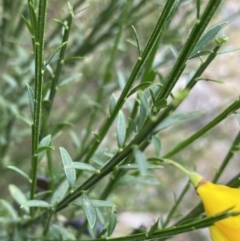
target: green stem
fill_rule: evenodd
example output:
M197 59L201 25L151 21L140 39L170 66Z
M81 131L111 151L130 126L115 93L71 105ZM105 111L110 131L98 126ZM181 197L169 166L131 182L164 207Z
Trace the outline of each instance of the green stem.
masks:
M185 68L187 62L189 57L200 38L205 30L214 14L221 2L221 0L211 0L206 7L204 13L202 14L201 19L197 19L195 24L178 58L175 64L164 85L161 89L156 101L168 97L180 76Z
M32 164L31 177L32 181L30 189L30 199L34 199L34 196L36 188L37 167L38 159L36 154L35 154L38 147L39 140L40 134L40 125L42 109L42 101L43 83L44 69L43 71L44 49L44 40L45 26L47 7L47 0L40 0L39 3L38 27L35 38L36 39L35 46L35 92L34 113L32 131Z
M201 136L211 129L223 120L230 114L240 108L240 100L238 100L233 103L219 115L216 118L206 125L201 129L191 136L177 145L175 148L166 154L165 153L164 158L168 158L174 155L185 148L186 147L190 144L194 142L196 140Z
M234 154L233 148L234 149L238 144L239 146L240 140L240 133L239 131L231 146L228 152L221 165L217 171L212 181L214 183L216 183L230 161Z
M226 212L214 216L201 219L193 220L185 224L180 225L169 228L168 229L158 230L155 232L150 236L148 236L148 233L142 233L129 236L120 237L114 238L108 238L107 240L110 241L135 241L154 240L158 240L160 241L168 239L168 238L178 234L184 233L203 228L208 227L212 225L216 222L223 219L227 218L231 216L237 216L240 214L239 212L235 212L229 213L231 212ZM107 238L102 238L98 239L94 239L94 241L106 241L106 239Z
M108 118L102 127L99 134L100 139L96 140L96 138L93 143L84 160L84 162L88 162L92 156L93 155L107 133L117 115L119 111L122 107L125 102L127 95L135 80L139 74L143 67L148 57L156 43L156 42L164 27L167 22L169 14L171 13L172 6L178 2L180 0L169 0L166 4L162 13L159 19L147 44L141 57L139 58L138 59L130 76L113 111L113 112Z
M111 80L112 74L111 75L114 64L118 48L119 42L121 38L124 26L126 25L128 13L130 8L130 3L128 2L129 3L125 3L125 7L123 11L122 16L120 19L120 27L117 35L115 39L114 45L111 52L110 53L109 60L107 64L102 83L96 99L96 103L101 103L103 98L104 89L107 83ZM97 108L95 105L92 110L90 115L86 133L82 141L82 145L81 150L85 149L85 145L87 140L89 137L92 127L92 126L95 121L95 117L97 112Z
M52 106L53 102L56 92L57 84L58 84L64 62L64 58L67 47L67 44L61 48L58 61L53 80L52 81L51 88L50 92L49 99L48 116L49 116ZM64 29L64 32L62 42L63 43L67 42L69 38L69 35L72 23L72 20L74 16L73 11L71 8L70 11L69 15L67 19L67 24Z
M197 78L204 72L207 67L217 55L218 50L222 46L216 46L213 51L204 62L203 62L195 73L189 81L185 88L189 90L193 88L197 82L194 80ZM103 191L101 197L101 199L105 199L109 194L112 190L112 189L121 176L125 174L124 170L118 170L113 174L114 176L111 182L109 182ZM176 109L182 103L185 98L185 97L182 99L177 99L179 100L173 102L166 108L164 110L161 114L158 120L158 123L160 123L168 117L170 113ZM146 140L141 144L140 149L143 151L148 146L150 142ZM131 116L135 116L135 111L137 111L137 109L133 108L133 113L132 111ZM131 163L131 161L127 161L126 163ZM181 192L180 197L183 196Z
M173 206L169 212L162 226L163 229L166 228L170 221L173 215L177 209L183 198L189 189L190 185L190 183L189 180L183 189L181 193L175 202Z

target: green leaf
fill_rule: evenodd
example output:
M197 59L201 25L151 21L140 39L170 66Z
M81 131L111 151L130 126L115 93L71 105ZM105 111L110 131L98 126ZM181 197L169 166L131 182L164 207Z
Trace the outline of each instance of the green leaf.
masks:
M25 172L18 168L14 166L8 166L6 167L16 172L26 179L30 182L31 182L31 180L27 174Z
M125 165L121 165L116 168L118 169L133 170L138 169L139 171L139 167L138 164L127 164ZM164 167L159 165L148 164L147 169L160 169Z
M48 146L51 148L49 149L52 149L49 145L51 141L51 135L48 135L42 139L39 144L38 147L36 154L38 154L38 162L40 162L45 154Z
M221 30L225 27L228 22L224 22L222 23L221 23L208 30L208 31L204 33L196 45L191 54L189 58L190 59L196 54L206 45L212 41Z
M166 107L167 105L167 100L165 99L161 99L157 101L156 101L154 105L156 107L159 109L163 107Z
M12 197L13 197L13 198L20 206L27 202L27 198L26 197L19 188L14 185L9 185L9 187L8 187ZM25 209L28 213L29 212L29 208L27 207L25 207Z
M56 224L52 224L50 227L50 230L51 234L55 235L57 236L54 236L55 239L53 240L76 240L76 237L66 228L62 226ZM59 235L58 235L55 234L59 234ZM48 239L51 240L53 239ZM60 235L60 237L58 236Z
M150 93L153 104L155 105L156 100L155 97L154 93L152 89L153 88L149 88Z
M83 193L81 197L82 201L82 207L85 214L87 218L89 224L91 228L93 228L96 222L96 211L94 207L90 198L84 193Z
M155 150L156 156L157 157L161 156L160 155L161 148L161 144L160 140L157 136L153 135L151 140L153 144Z
M39 200L29 200L20 206L22 207L20 208L29 207L35 207L44 208L48 208L52 207L50 204L45 201Z
M126 130L125 117L122 111L119 111L117 123L117 134L118 144L119 148L122 148L124 146L126 137Z
M73 124L70 122L62 122L55 125L57 126L53 129L52 134L53 138L54 137L61 131L65 128L68 127L73 127Z
M212 51L200 51L190 57L189 59L191 59L202 56L211 54L212 53L214 52Z
M223 50L217 53L220 54L224 54L232 52L237 51L240 49L240 47L234 47L236 48L231 48Z
M91 199L92 204L95 208L104 207L111 207L115 206L112 202L104 200L97 200ZM83 203L82 198L81 198L74 200L72 203L72 204L80 206L83 206Z
M129 117L128 120L129 120L129 124L130 124L134 132L137 133L137 127L134 121L134 120Z
M32 35L33 35L32 26L31 28L31 24L23 15L21 16L30 33Z
M221 80L219 80L207 78L200 78L202 77L198 78L194 81L198 81L203 80L212 82L221 83L225 83Z
M31 87L27 84L26 83L27 87L28 93L29 104L32 116L33 119L34 113L34 93Z
M144 93L142 92L139 93L140 105L140 111L138 124L138 128L139 132L144 123L148 114L149 110L148 102L146 97Z
M64 42L55 49L50 55L46 61L43 67L43 70L47 69L46 68L49 64L53 58L57 53L58 52L62 49L61 48L65 46L68 42L66 42L68 41Z
M116 226L117 222L117 215L116 210L113 206L110 219L108 227L108 236L109 238L112 234Z
M240 113L235 113L236 116L239 123L240 125Z
M85 171L92 172L96 173L98 171L91 165L86 163L78 162L73 162L69 165L64 166L64 169L77 169Z
M154 132L158 132L167 128L173 125L178 123L179 121L188 119L193 118L195 118L200 116L204 113L201 111L194 111L192 112L176 113L172 115L167 118L155 128Z
M9 214L12 219L13 217L13 220L18 220L18 216L16 212L13 208L11 204L5 200L1 199L0 198L0 203L1 217L9 216L4 214L6 213L3 213L3 209L2 211L3 208L7 213L5 214Z
M80 73L79 74L73 75L70 77L62 81L59 85L59 87L62 87L69 84L76 79L81 76L83 75Z
M139 169L141 175L145 176L147 172L147 170L149 166L147 159L143 153L138 149L135 147L134 146L133 151L134 157Z
M116 95L112 94L110 99L109 106L109 112L111 115L116 104L116 101L115 96Z
M154 234L158 229L159 222L159 218L155 223L150 229L147 234L148 237L151 237L153 233Z
M16 117L17 119L22 121L24 123L31 127L32 125L32 121L31 121L25 117L24 117L20 115L16 115Z
M139 40L136 29L135 28L132 24L131 26L133 30L136 41L138 52L139 58L141 55L141 51L140 47Z
M69 63L83 60L86 58L82 56L74 56L66 59L64 59L64 63Z
M44 151L50 150L54 150L56 149L52 146L41 146L40 148L39 146L36 152L36 154L38 154Z
M60 153L61 155L62 161L64 168L65 174L69 183L70 187L73 188L76 180L76 173L75 169L65 169L66 166L70 166L73 162L72 159L66 150L62 147L58 148L60 149Z
M127 96L128 98L130 96L139 90L143 90L151 84L153 83L149 81L147 82L148 81L141 83L132 89Z
M52 206L53 205L55 205L53 204L60 202L66 194L69 188L68 180L66 180L62 182L60 186L56 189L52 197L50 202Z

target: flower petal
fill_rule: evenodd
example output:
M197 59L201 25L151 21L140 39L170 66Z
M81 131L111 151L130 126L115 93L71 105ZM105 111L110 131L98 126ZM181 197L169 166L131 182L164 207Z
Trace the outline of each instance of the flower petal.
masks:
M226 186L214 184L210 182L206 182L197 188L197 192L201 198L203 203L206 214L210 216L226 211L227 209L231 209L233 211L240 211L240 189L231 188ZM217 222L212 226L210 227L210 231L213 241L240 241L240 215L235 217L230 217L223 220Z

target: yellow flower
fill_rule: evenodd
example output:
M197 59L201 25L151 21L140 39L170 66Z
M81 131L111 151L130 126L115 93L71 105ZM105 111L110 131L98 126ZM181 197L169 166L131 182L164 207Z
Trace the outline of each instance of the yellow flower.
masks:
M166 162L171 164L177 167L186 173L191 181L202 201L207 216L212 216L228 210L239 212L240 210L240 189L231 188L223 185L214 184L210 182L204 180L204 178L198 174L194 172L190 172L183 167L177 163L169 159L165 159ZM221 220L217 222L213 225L209 227L211 237L213 241L240 241L240 216L236 216L234 217L229 217L225 219Z
M203 203L205 211L207 216L211 216L222 212L228 209L232 208L231 211L240 211L240 189L231 188L226 186L214 184L210 182L206 182L199 185L196 190L200 197ZM210 231L211 237L213 241L240 241L240 215L235 217L230 217L223 220L217 221L214 225L210 227Z

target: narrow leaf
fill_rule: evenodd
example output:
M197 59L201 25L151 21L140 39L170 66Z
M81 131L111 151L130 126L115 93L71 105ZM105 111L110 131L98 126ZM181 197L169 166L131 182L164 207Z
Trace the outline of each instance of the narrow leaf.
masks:
M228 22L225 22L221 23L208 30L209 31L205 32L196 45L191 54L189 58L191 58L206 45L212 41L221 30L225 27Z
M111 207L115 206L112 202L104 200L97 200L91 199L92 205L97 208L100 207ZM81 198L74 200L72 203L72 204L80 206L84 205L83 204L82 198Z
M132 24L131 26L133 30L137 45L138 52L139 58L141 55L141 51L140 47L139 40L136 29L135 28Z
M54 137L61 131L65 128L67 127L71 127L74 125L70 122L60 122L62 123L58 123L55 128L54 128L52 132L52 136Z
M197 78L196 81L204 80L207 81L219 83L225 83L221 80L219 80L207 78Z
M34 113L34 93L31 87L27 84L26 83L27 87L28 93L29 104L32 116L33 119Z
M41 146L40 148L39 146L36 152L36 154L38 154L44 151L50 150L54 150L56 149L52 146Z
M78 162L73 162L69 165L64 166L64 169L77 169L85 171L92 172L96 173L98 171L91 165L86 163Z
M1 217L2 219L5 213L3 215L3 210L1 209L3 209L8 212L6 213L9 214L11 217L12 218L15 220L19 219L18 218L18 216L16 212L13 208L11 204L5 200L1 199L0 200L1 213Z
M44 208L48 208L52 207L50 204L45 201L39 200L30 200L21 205L21 208L28 207L37 207Z
M113 206L112 210L110 220L108 227L108 236L109 238L112 234L116 226L117 222L117 214L115 209Z
M153 90L150 88L149 89L150 93L153 104L155 105L156 100L155 97Z
M116 101L115 96L116 95L112 94L110 99L109 106L109 112L111 115L116 104Z
M54 205L56 202L60 202L66 194L69 188L69 185L67 180L66 180L62 182L60 186L56 189L52 197L50 203L52 204L50 205Z
M148 167L149 165L147 159L143 153L138 149L135 146L133 150L134 157L139 169L141 175L145 176L147 172Z
M84 58L86 57L79 56L75 56L73 57L69 57L71 58L64 59L64 63L69 63L78 61L86 59Z
M32 35L33 35L32 28L30 23L23 15L21 16L30 33Z
M124 115L122 111L119 111L117 123L117 134L118 144L119 148L122 148L123 147L125 143L126 133L126 128L125 119Z
M49 146L49 145L51 141L51 135L47 135L47 136L43 138L40 142L38 146L37 153L35 154L38 154L38 162L40 162L45 154L47 149L46 147Z
M240 113L235 113L236 116L239 123L240 126Z
M52 224L51 223L50 230L51 234L53 235L53 239L50 240L76 240L76 238L68 229L63 227L62 225Z
M51 54L46 61L44 65L43 70L47 69L46 68L53 58L57 53L58 52L62 49L61 48L67 44L67 42L64 42L56 48Z
M159 139L159 138L154 135L152 136L152 140L151 140L153 144L155 150L156 156L157 157L161 156L160 155L161 147L161 143Z
M139 169L139 168L138 164L128 164L124 165L121 165L116 168L120 169L131 170ZM164 167L159 165L148 164L147 169L161 169Z
M128 117L129 123L131 126L134 132L137 133L137 127L133 119L129 118Z
M158 108L159 109L163 107L166 107L167 105L167 100L165 99L161 99L157 101L156 101L154 106Z
M128 98L130 96L139 90L143 90L151 84L153 82L148 82L150 81L146 82L145 82L138 85L131 90L127 96Z
M76 173L75 169L65 169L66 166L70 166L72 163L72 159L68 153L64 148L61 147L59 148L60 150L62 161L64 168L65 173L70 186L71 187L73 188L76 180Z
M31 180L27 174L25 172L18 168L14 166L8 166L6 167L16 172L26 179L30 182L31 182Z
M73 75L70 77L62 81L59 85L59 87L62 87L69 84L76 79L81 76L83 75L80 73L79 74Z
M20 115L16 115L16 117L18 120L22 120L21 121L29 126L32 126L32 121L31 121L25 117L24 117Z
M147 234L148 237L152 236L152 234L153 234L158 230L159 220L160 219L158 219L153 226L152 226Z
M223 50L217 53L220 54L224 54L232 52L237 51L240 49L240 47L234 47L236 48L231 48Z
M191 112L177 113L172 115L167 118L155 128L154 132L158 132L171 126L178 123L179 121L187 119L194 118L201 116L204 113L201 111L195 111Z
M83 193L81 197L82 201L82 207L85 214L87 218L89 224L91 228L93 228L95 224L96 220L96 211L94 207L90 198L84 193Z
M192 57L188 58L190 59L194 59L192 58L200 57L206 55L208 55L214 52L212 51L200 51L195 54L190 56Z
M9 190L11 194L11 195L16 202L21 206L22 205L26 202L27 202L27 198L26 197L19 188L14 185L9 185ZM23 208L27 211L25 212L29 212L29 208L27 207Z

